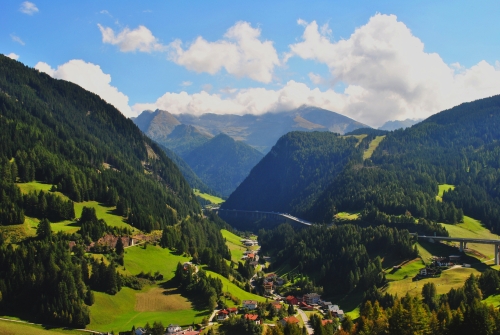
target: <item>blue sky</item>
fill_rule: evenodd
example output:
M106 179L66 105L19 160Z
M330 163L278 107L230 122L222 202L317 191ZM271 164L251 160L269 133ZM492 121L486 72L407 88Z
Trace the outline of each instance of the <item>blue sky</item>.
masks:
M176 113L260 113L293 109L303 104L313 105L341 113L372 126L378 126L388 120L425 117L460 103L500 93L500 1L483 1L480 6L469 1L176 1L139 2L135 1L8 1L0 3L0 52L47 73L56 78L72 81L98 94L128 116L135 116L143 110L159 108Z

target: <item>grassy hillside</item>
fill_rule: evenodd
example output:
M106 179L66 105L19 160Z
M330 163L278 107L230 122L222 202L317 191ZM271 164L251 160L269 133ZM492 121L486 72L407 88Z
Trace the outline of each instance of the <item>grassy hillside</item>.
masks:
M243 255L244 251L248 250L247 249L240 240L242 238L224 229L221 232L226 241L226 245L227 245L231 253L231 260L236 263L240 261Z
M234 296L238 297L242 300L255 300L259 302L265 302L266 298L261 296L250 293L242 289L235 285L228 279L216 273L211 271L207 271L207 274L218 278L222 281L223 287L223 292L230 292ZM234 306L233 302L227 299L227 303L229 307Z
M87 201L85 202L75 202L74 205L76 218L80 217L82 212L83 207L88 207L95 208L97 217L99 219L103 219L109 226L124 227L136 230L124 221L122 216L115 214L116 206L110 206L94 201ZM49 192L52 185L34 181L27 183L21 183L15 184L20 188L22 193L26 193L35 191L38 192L40 191ZM63 231L69 233L75 233L79 228L78 224L73 221L66 220L56 223L52 223L51 226L54 231ZM26 217L24 228L26 230L26 227L34 228L38 225L39 219ZM54 193L67 200L70 199L66 196L59 192ZM33 235L36 230L32 230L28 229L27 236ZM23 227L19 227L15 226L19 229L23 229Z
M0 320L0 334L7 335L59 335L63 334L70 335L88 335L92 333L83 331L63 329L64 328L51 328L49 327L45 328L41 326L32 324L21 323L10 321Z
M127 274L135 275L141 272L147 273L147 272L151 271L151 273L158 271L163 275L165 280L168 280L174 277L174 273L178 262L184 263L190 260L190 258L178 255L175 254L168 249L164 249L158 246L148 245L145 250L143 246L138 245L133 247L127 248L125 250L124 266Z

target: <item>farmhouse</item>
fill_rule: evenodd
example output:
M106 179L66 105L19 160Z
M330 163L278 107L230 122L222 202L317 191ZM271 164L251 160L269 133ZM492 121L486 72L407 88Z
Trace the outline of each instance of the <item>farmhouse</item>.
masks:
M173 334L177 332L182 330L180 326L178 325L170 324L167 328L167 334Z
M230 313L225 309L221 310L217 313L217 320L220 321L224 320L228 318Z
M282 306L280 302L278 301L271 301L270 303L274 308L278 310L282 308Z
M298 324L301 322L294 316L289 316L284 318L279 321L282 325L283 326L285 326L287 323L292 324Z
M256 309L258 304L257 301L253 300L243 300L242 305L243 308L246 308L250 310Z
M304 302L310 305L313 305L318 303L321 297L319 294L315 293L304 294L303 300Z

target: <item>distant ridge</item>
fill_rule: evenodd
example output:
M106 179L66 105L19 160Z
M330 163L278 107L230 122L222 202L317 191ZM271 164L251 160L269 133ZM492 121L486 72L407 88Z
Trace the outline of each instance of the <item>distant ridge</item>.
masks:
M396 120L384 122L386 123L377 129L382 130L390 131L398 129L404 129L412 126L422 121L422 119L408 119L404 120Z
M259 115L248 114L244 115L238 115L228 114L224 115L209 113L198 116L190 114L173 115L169 113L172 118L168 118L162 114L164 119L151 115L152 111L145 111L138 117L134 121L146 134L156 141L168 147L182 156L187 150L181 151L178 141L171 139L174 135L172 125L178 122L183 125L193 126L202 134L209 134L213 136L224 133L251 146L264 153L268 152L281 136L291 131L329 131L342 134L361 128L371 128L366 125L340 114L320 108L305 105L296 109L280 112L270 112ZM150 126L150 123L160 123L165 122L163 128L159 125ZM188 138L183 142L194 140ZM195 147L194 142L191 148Z

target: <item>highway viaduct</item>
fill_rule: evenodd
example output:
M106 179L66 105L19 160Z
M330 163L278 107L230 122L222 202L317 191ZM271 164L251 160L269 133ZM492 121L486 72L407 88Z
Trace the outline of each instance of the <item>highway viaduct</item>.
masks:
M438 241L446 241L459 242L460 244L459 251L463 252L466 247L467 243L490 244L494 246L495 264L500 266L499 252L500 240L485 239L469 238L448 237L438 236L416 236L420 239L426 239L431 242ZM415 235L417 234L412 234Z
M259 211L251 211L241 210L227 209L213 208L212 210L216 211L218 215L222 218L226 217L230 217L234 218L241 217L249 218L257 220L265 218L274 220L279 222L309 226L313 224L308 221L298 218L286 213L275 212Z

